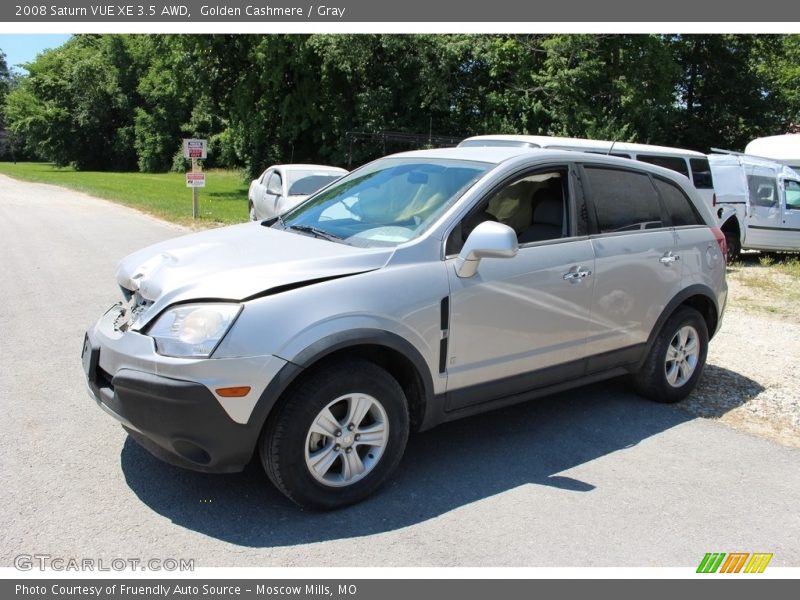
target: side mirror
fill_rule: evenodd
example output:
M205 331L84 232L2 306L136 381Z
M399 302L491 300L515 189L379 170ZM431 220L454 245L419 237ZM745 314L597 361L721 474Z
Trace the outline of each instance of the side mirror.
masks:
M482 258L512 258L518 253L518 243L515 231L506 225L492 221L486 221L476 226L467 239L455 263L457 277L466 278L474 276Z
M267 193L271 195L275 195L280 196L283 192L281 188L281 184L275 180L271 180L268 185L267 189Z

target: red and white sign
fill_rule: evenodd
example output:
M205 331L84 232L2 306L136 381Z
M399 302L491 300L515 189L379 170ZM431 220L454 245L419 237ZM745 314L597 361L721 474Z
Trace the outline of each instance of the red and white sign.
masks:
M205 173L201 172L186 172L186 186L192 188L201 187L205 187L206 181L205 177Z
M203 159L207 158L207 140L203 139L183 139L183 154L185 158L199 159Z

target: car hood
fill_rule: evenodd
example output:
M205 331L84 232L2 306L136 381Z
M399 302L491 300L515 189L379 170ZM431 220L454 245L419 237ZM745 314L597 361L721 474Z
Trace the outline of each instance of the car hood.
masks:
M142 298L154 303L147 315L157 314L172 303L203 299L222 299L239 301L285 286L361 273L383 267L393 253L393 248L360 248L316 238L311 236L262 226L258 223L247 223L188 235L150 246L127 256L118 266L116 278L121 287L139 294Z

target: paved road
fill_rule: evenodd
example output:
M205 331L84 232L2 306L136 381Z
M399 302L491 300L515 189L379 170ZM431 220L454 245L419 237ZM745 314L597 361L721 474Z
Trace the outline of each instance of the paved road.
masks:
M0 513L0 566L10 566L16 554L46 553L57 557L194 558L197 566L695 566L707 551L774 552L773 566L800 566L800 452L637 398L617 383L596 386L450 424L412 437L399 473L381 493L356 507L329 514L302 513L272 488L255 463L238 475L214 476L187 472L159 462L139 447L87 397L79 360L83 330L119 297L113 279L114 265L124 255L144 245L180 234L181 230L125 208L51 186L19 183L0 175L0 262L0 391L2 402Z

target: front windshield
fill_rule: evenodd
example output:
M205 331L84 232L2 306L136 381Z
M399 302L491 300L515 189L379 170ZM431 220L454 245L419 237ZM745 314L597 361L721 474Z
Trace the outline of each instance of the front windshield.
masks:
M481 176L493 165L486 163L469 161L421 158L386 158L374 162L348 175L288 213L283 218L283 226L301 231L313 231L321 237L335 238L355 246L394 246L419 236Z

